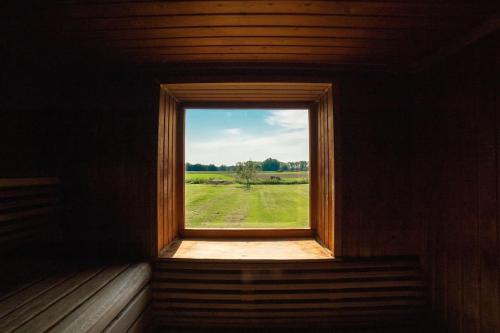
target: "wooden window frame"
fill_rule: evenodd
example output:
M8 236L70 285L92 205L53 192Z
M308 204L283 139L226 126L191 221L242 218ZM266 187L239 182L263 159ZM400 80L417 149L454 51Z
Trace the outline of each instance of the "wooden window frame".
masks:
M162 85L160 96L160 110L158 156L158 252L176 238L276 238L314 237L337 256L340 252L340 223L335 206L338 196L334 185L336 176L334 165L334 155L337 145L334 134L333 109L333 97L332 88L328 89L318 100L309 102L208 102L181 102ZM309 110L310 178L310 193L309 228L279 229L247 228L243 229L213 228L185 228L184 168L185 130L185 110L191 108L292 108Z

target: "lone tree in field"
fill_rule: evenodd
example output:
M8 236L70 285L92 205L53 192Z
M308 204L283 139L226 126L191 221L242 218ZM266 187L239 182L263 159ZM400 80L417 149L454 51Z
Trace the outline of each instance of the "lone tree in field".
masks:
M256 177L257 172L258 168L258 163L256 162L251 161L247 161L245 162L238 162L235 170L238 177L239 178L245 181L245 186L246 184L247 189L249 189L251 185L251 180L255 179Z

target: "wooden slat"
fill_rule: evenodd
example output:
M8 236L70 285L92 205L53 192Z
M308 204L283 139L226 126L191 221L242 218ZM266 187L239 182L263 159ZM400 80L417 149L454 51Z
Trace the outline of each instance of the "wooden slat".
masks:
M162 289L167 288L213 290L247 290L251 291L256 290L297 290L298 286L296 283L282 284L232 284L225 282L215 283L204 281L201 283L198 281L191 281L176 281L154 282L155 288ZM331 290L341 289L374 288L419 287L423 287L424 283L420 280L409 280L405 281L376 281L336 282L314 282L300 285L300 290L332 289Z
M153 320L152 306L150 304L136 320L127 331L127 333L139 333L148 332L150 329L151 324Z
M288 88L292 90L295 89L303 89L323 91L331 85L327 83L310 83L288 82L219 82L217 83L181 83L165 84L164 86L170 91L174 93L178 90L197 90L201 89L224 90L234 90L249 89L272 90L276 89L285 90Z
M260 260L219 260L173 259L158 259L154 266L159 270L166 269L188 269L227 270L255 270L259 271L280 270L298 270L305 269L310 270L322 270L349 269L365 270L385 268L390 269L406 268L407 269L415 269L419 267L418 261L410 259L406 260L404 259L382 260L384 259L354 260L331 259L327 260L296 260L278 261L274 260L270 261Z
M34 208L27 210L10 213L0 215L0 222L3 222L15 220L38 216L49 214L55 212L58 208L58 206L52 206L50 207Z
M173 28L156 28L136 30L123 30L79 33L72 34L73 37L88 41L97 40L147 40L167 38L190 38L213 37L299 37L316 38L320 37L333 38L359 38L381 40L393 40L416 39L415 35L407 31L399 30L373 29L333 28L321 27L248 27L242 28L237 26L235 27L195 27Z
M242 311L250 317L252 314L252 308L274 310L311 309L346 309L355 308L378 307L405 306L409 306L411 307L424 305L424 301L420 300L395 300L373 301L367 301L337 302L323 302L306 303L308 302L300 303L289 303L259 304L250 306L247 304L239 309L243 310L249 309L247 311ZM167 313L172 312L180 314L180 312L175 312L171 310L170 306L167 302L168 309L165 309L163 313ZM236 315L236 313L228 312L224 314L230 317L231 314ZM193 314L188 310L181 311L186 314ZM271 312L267 315L273 317L275 312ZM212 312L211 315L216 316L217 312ZM156 312L160 312L159 308L155 307ZM205 307L209 305L207 304L205 303ZM161 304L159 302L155 305Z
M223 15L213 14L209 16L201 15L148 16L128 18L129 17L115 18L92 18L74 21L67 21L66 30L83 30L87 29L94 30L134 29L157 28L229 26L241 27L252 26L291 27L331 27L354 28L395 29L428 28L444 28L457 27L462 21L458 18L439 18L441 19L406 17L384 17L332 15L289 15L285 14L281 15L264 14L260 15L245 15L231 14Z
M43 186L38 187L25 187L7 188L3 188L0 192L0 199L9 199L26 197L53 196L57 195L59 192L57 188L53 187Z
M101 270L97 269L91 269L79 273L67 279L63 282L55 286L31 301L11 312L5 317L4 317L0 323L0 331L5 332L12 332L31 319L70 293L97 274Z
M21 284L16 284L13 289L9 286L3 286L3 288L6 288L0 291L0 302L2 302L7 299L16 294L18 294L22 291L30 287L32 287L36 284L47 278L47 273L43 274L41 274L37 276L34 276L32 280L28 281L21 281Z
M117 51L123 54L134 56L159 56L166 55L171 56L179 54L181 55L188 54L224 54L228 53L249 54L280 54L323 55L376 56L392 57L397 56L404 56L403 49L399 49L395 48L391 49L373 48L350 48L330 46L283 46L270 44L261 46L257 45L241 46L237 45L223 46L188 46L137 48L124 48Z
M159 63L170 62L198 62L202 61L219 62L231 61L260 62L264 61L273 62L295 62L299 61L303 63L308 63L321 62L327 64L357 64L364 63L372 65L383 65L389 62L396 65L402 63L402 58L389 58L385 56L359 55L313 54L301 53L303 54L282 53L264 54L257 52L252 53L215 53L199 54L195 53L170 55L171 54L157 55L126 55L132 61L154 61Z
M117 333L126 332L130 327L134 325L135 321L141 317L143 311L149 306L151 299L151 292L150 287L146 286L138 293L130 303L106 328L103 332L110 333Z
M59 184L59 178L51 178L0 178L0 188L7 187L19 187L38 186L51 185L55 185Z
M293 99L294 97L314 99L320 96L316 93L295 93L283 92L279 93L262 91L263 92L245 92L247 91L237 92L205 91L200 91L196 92L178 93L176 95L180 100L191 97L211 97L209 96L217 97L239 97L244 98L251 97L249 98L262 96L264 98L272 97L283 98L289 98Z
M433 3L367 1L363 2L343 1L330 2L326 1L270 1L266 2L254 1L181 1L168 3L150 2L129 2L117 4L74 4L61 7L59 14L77 18L138 16L206 14L233 14L237 13L254 14L272 13L277 14L308 14L349 15L392 16L468 16L487 12L487 6L476 6L471 4Z
M158 322L189 327L193 327L186 318L197 318L196 324L206 327L218 326L222 323L236 327L278 325L282 328L306 325L310 328L320 324L331 325L342 323L363 323L370 325L384 321L391 322L416 318L421 314L426 303L425 286L421 276L418 261L411 258L384 258L386 259L291 261L283 260L267 261L251 260L218 261L161 259L156 262L153 283L153 308Z
M92 46L96 45L113 48L131 48L144 49L164 47L212 46L319 46L328 47L384 49L393 50L406 45L411 41L405 40L397 41L393 40L383 39L346 38L332 37L296 37L292 36L284 37L261 37L257 36L237 37L224 37L210 36L194 38L184 37L179 38L164 36L164 38L148 39L112 39L100 41L84 41L85 45Z
M245 329L249 327L267 329L272 328L283 329L283 327L298 329L297 328L309 330L313 327L325 329L331 329L333 324L338 327L351 327L359 329L362 328L373 328L374 322L380 326L380 323L385 323L385 326L391 325L394 327L408 326L408 323L414 321L420 317L414 313L410 314L403 313L384 315L384 312L374 316L364 316L339 317L333 312L330 317L321 316L319 317L310 317L307 321L302 318L247 318L243 316L238 318L225 317L223 318L213 318L208 315L201 317L197 317L197 323L202 326L211 328L224 329L230 326L236 328L241 328ZM177 327L190 328L192 321L192 317L176 316L172 317L166 316L158 320L158 325L165 325L169 327Z
M61 299L49 308L17 329L16 332L29 332L44 331L48 330L55 325L62 319L73 311L79 306L85 302L127 268L124 264L120 266L114 266L107 268L80 286L80 287L70 294Z
M118 315L118 314L149 281L151 274L150 268L148 264L135 264L121 274L105 287L65 318L56 326L52 330L52 332L77 332L102 331L110 321Z
M60 200L56 197L41 197L43 198L25 199L21 199L14 201L6 201L4 202L0 201L0 211L5 209L20 208L25 207L36 206L57 204Z
M163 191L164 183L164 155L165 133L165 106L166 92L161 87L160 92L160 96L158 116L159 120L158 125L158 142L157 165L157 239L157 249L158 253L167 243L164 238L164 230L165 226L164 217L164 189Z
M157 240L158 252L166 246L178 236L178 224L179 209L177 192L179 192L177 179L178 157L180 153L177 148L177 137L179 136L177 122L177 99L168 90L165 86L161 86L160 99L160 123L158 131L158 164L157 168L158 186L157 191L159 194L157 198L158 232Z
M219 292L207 293L202 293L198 290L189 292L169 291L157 291L154 298L159 301L164 300L170 302L169 306L175 307L174 303L184 301L188 302L205 301L237 301L241 302L276 301L303 301L305 300L321 302L323 304L328 301L347 302L353 299L377 298L378 299L405 298L413 299L418 298L423 299L423 291L408 291L370 291L348 292L332 292L324 291L305 293L296 292L282 293L223 293ZM259 308L259 304L254 306L246 304L240 304L241 309L256 307ZM281 304L276 304L277 308Z
M0 303L0 319L4 318L8 314L26 304L32 300L35 299L47 291L61 283L69 277L71 277L72 272L62 272L42 280L42 281L33 284L15 294L11 294L8 298L4 298Z
M236 281L246 282L261 281L293 281L297 282L301 280L318 280L323 281L328 280L335 281L338 279L346 279L385 278L387 279L392 278L397 279L398 277L413 278L419 278L421 273L418 271L389 271L367 272L363 271L357 272L333 272L323 271L312 273L307 271L303 272L293 273L276 270L276 271L248 273L244 271L231 274L225 273L208 273L197 271L188 272L176 271L167 271L155 272L155 279L182 279L205 280L213 280Z

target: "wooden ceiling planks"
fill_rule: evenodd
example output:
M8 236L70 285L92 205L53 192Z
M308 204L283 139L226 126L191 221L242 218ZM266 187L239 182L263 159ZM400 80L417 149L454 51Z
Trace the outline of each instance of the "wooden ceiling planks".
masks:
M435 51L446 41L468 31L478 25L500 9L500 4L490 1L472 3L448 1L333 1L314 0L306 1L275 0L269 1L256 0L250 1L227 0L219 1L175 1L72 1L49 5L40 5L28 15L21 8L4 11L1 16L11 18L8 30L14 31L17 23L19 31L33 31L33 36L39 36L39 47L47 51L47 43L60 52L83 57L87 62L94 54L94 60L139 64L191 63L224 62L236 63L269 62L328 64L389 67L402 68ZM33 37L34 45L38 41Z
M164 87L179 100L184 103L209 101L212 102L303 102L312 103L320 99L331 86L331 84L321 83L187 83L185 84L165 84Z

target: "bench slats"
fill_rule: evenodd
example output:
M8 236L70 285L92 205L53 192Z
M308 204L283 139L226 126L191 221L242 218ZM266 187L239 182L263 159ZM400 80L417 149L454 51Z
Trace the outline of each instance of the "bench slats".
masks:
M45 331L56 325L57 323L90 298L109 283L127 268L127 265L116 265L105 269L82 285L72 293L58 301L58 302L19 328L16 332L27 332Z
M108 326L103 332L110 333L118 333L125 332L133 325L135 320L140 317L145 308L147 308L152 298L150 287L146 286L138 293L130 303Z
M0 322L0 332L11 332L19 327L67 295L93 277L99 273L100 269L89 269L72 276L59 284L51 288L39 296L10 313Z
M45 292L51 288L59 284L68 278L72 273L64 272L66 273L59 273L53 276L47 278L37 283L31 285L17 293L11 293L4 300L0 302L0 320L8 314L13 311L29 302L34 299L38 297Z
M140 333L147 332L148 326L152 321L153 320L153 316L152 305L149 305L135 321L130 327L127 331L127 333Z
M151 267L147 264L143 263L134 265L121 274L73 312L52 329L51 332L100 332L114 319L131 300L150 280L151 276Z
M106 332L111 333L142 329L148 325L151 318L150 310L146 314L146 309L151 309L151 302L152 298L150 284L152 274L150 265L146 263L132 264L120 264L101 267L93 267L78 271L68 269L54 274L50 277L42 278L18 288L14 291L3 295L0 301L0 332L72 332Z

